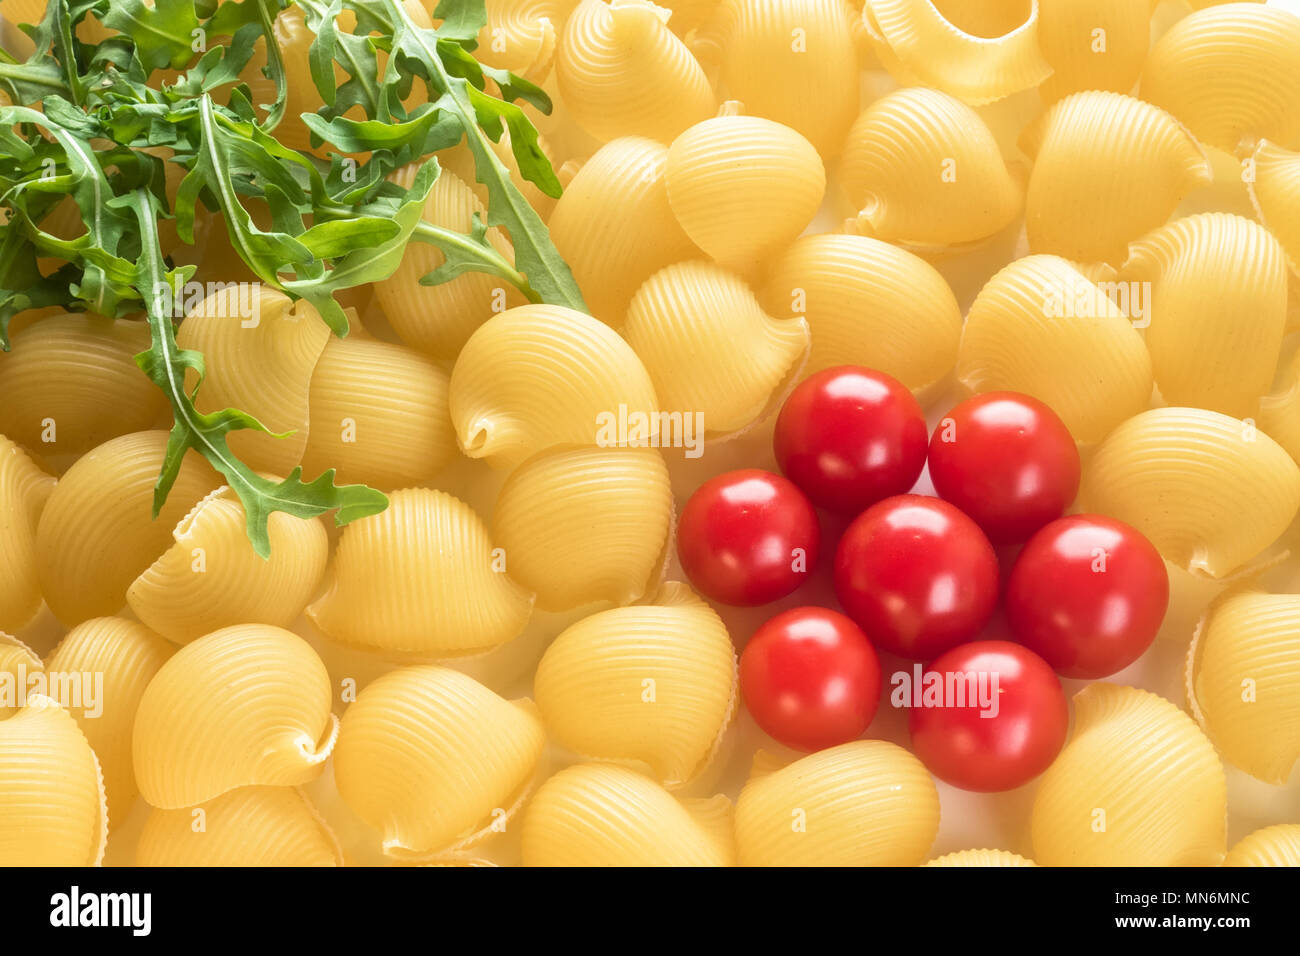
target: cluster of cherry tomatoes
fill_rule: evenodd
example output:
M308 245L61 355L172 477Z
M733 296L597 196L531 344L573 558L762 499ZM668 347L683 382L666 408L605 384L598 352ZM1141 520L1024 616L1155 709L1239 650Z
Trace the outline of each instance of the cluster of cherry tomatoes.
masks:
M1155 638L1168 604L1168 576L1157 550L1135 528L1099 515L1063 516L1079 490L1080 462L1075 442L1055 412L1030 396L1005 392L980 395L957 405L929 435L922 409L907 388L881 372L848 366L821 371L793 390L776 421L774 447L781 475L753 468L730 472L704 483L688 500L681 515L677 547L683 570L700 592L723 605L758 606L786 597L807 581L823 555L818 509L853 518L833 551L833 586L843 613L823 607L799 607L773 616L754 633L741 655L741 693L760 728L785 745L810 752L863 736L878 710L883 684L877 648L924 665L922 684L936 693L905 692L913 750L935 775L965 790L996 791L1018 787L1046 769L1065 743L1069 711L1058 676L1092 679L1111 675L1137 660ZM1001 597L1010 640L977 640L993 617ZM927 463L937 497L909 494ZM998 552L1019 546L1003 588ZM970 687L971 693L954 700L951 690ZM977 681L994 696L975 694Z

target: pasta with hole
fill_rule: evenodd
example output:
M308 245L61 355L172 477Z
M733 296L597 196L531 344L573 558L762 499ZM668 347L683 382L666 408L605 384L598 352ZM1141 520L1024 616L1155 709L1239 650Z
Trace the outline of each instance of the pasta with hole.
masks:
M539 82L550 73L559 37L569 16L577 5L576 0L486 0L486 23L478 33L481 62L509 71Z
M1300 152L1285 149L1266 140L1260 140L1249 157L1252 168L1247 179L1247 188L1260 221L1283 247L1293 276L1300 276Z
M0 434L0 567L0 631L18 631L38 613L42 600L37 564L36 540L39 518L56 485L56 479L45 472L15 443Z
M1232 847L1225 858L1223 865L1231 867L1262 866L1282 866L1293 867L1300 866L1300 824L1280 824L1261 829L1249 834Z

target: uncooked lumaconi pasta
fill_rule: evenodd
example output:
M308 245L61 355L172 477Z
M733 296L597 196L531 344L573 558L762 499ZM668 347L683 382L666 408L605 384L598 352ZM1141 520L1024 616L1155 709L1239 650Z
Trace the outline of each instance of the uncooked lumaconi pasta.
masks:
M962 384L976 393L1009 390L1031 395L1053 408L1080 443L1098 442L1118 424L1149 406L1153 379L1150 358L1132 319L1098 286L1069 261L1052 255L1031 255L1011 262L986 283L970 307L962 333L955 373Z
M336 741L338 722L331 712L331 684L324 665L309 644L291 632L271 625L250 624L220 629L181 648L152 678L139 702L132 740L135 775L142 797L155 808L168 809L191 807L240 787L256 785L291 786L308 782L320 775Z
M587 764L568 767L548 779L529 802L522 820L522 859L525 866L591 867L598 866L710 867L735 865L734 840L731 831L731 802L722 796L679 801L652 780L632 770L616 766Z
M543 193L538 186L523 177L512 149L509 129L503 131L500 140L489 141L490 148L507 168L511 181L521 192L530 205L545 222L556 204L556 198ZM434 154L444 172L450 172L473 192L485 207L490 197L487 187L476 179L476 161L470 148L463 142ZM563 185L568 175L569 163L562 164L546 136L538 133L536 145L551 163ZM498 228L489 231L494 246L512 256L509 242ZM418 167L408 165L395 172L395 178L409 186ZM482 216L486 210L479 210Z
M1300 753L1300 595L1271 594L1249 589L1227 593L1209 606L1188 653L1186 680L1189 704L1195 717L1227 761L1268 783L1285 784Z
M25 701L27 692L32 689L32 679L39 681L44 672L44 665L40 657L24 643L4 631L0 631L0 681L5 682L0 697L0 720L6 719L18 711Z
M1279 386L1275 391L1261 398L1258 419L1260 429L1289 453L1296 462L1300 463L1300 351L1297 351L1279 367Z
M1240 840L1228 853L1223 862L1223 866L1238 867L1263 866L1280 867L1300 867L1300 824L1280 824L1257 830Z
M107 816L102 777L96 755L72 716L46 695L31 695L22 709L8 720L0 721L0 866L100 866L107 842Z
M628 343L608 326L589 316L561 306L527 305L493 316L470 338L452 370L449 399L451 418L463 453L495 467L514 467L538 451L561 444L596 445L601 441L601 424L608 415L621 419L620 409L625 410L630 429L634 415L645 417L647 433L639 438L653 443L658 434L658 404L649 373Z
M56 479L42 470L23 450L0 433L0 631L17 632L38 613L42 602L36 556L36 536L40 515L56 484Z
M1047 866L1217 866L1225 853L1227 800L1225 774L1214 748L1190 717L1169 701L1144 690L1099 682L1086 687L1074 696L1074 727L1065 748L1040 779L1032 808L1031 827L1035 861Z
M925 863L925 867L1033 867L1038 865L1032 861L1009 851L985 849L975 849L950 853Z
M1261 140L1249 156L1253 167L1247 181L1247 188L1260 221L1281 244L1286 253L1292 273L1300 277L1300 152L1288 150L1266 140Z
M934 89L910 88L893 91L871 104L851 126L839 164L838 182L852 211L858 214L860 225L882 240L922 246L947 246L984 240L1007 226L1019 215L1022 205L1022 190L1008 169L994 137L980 115L958 99Z
M334 773L339 793L354 812L382 834L384 851L390 855L415 857L467 847L493 832L502 832L527 791L546 742L543 728L530 701L507 701L463 673L439 667L418 665L393 670L366 686L344 713L334 760Z
M731 718L736 700L737 674L735 652L726 627L716 613L683 583L667 582L650 603L593 614L564 630L545 652L535 675L535 698L548 730L561 745L588 758L638 764L668 788L692 780L710 761Z
M944 277L925 260L886 242L858 235L822 234L801 237L769 264L759 298L765 312L776 317L804 315L811 333L811 350L803 372L804 376L838 365L861 365L889 374L914 391L923 391L941 382L953 370L962 326L961 311Z
M486 23L480 31L476 57L483 63L512 72L536 82L542 81L550 72L558 38L570 14L577 4L577 0L485 0Z
M918 759L898 745L878 740L861 740L818 751L774 770L774 759L760 750L750 777L736 802L736 833L739 861L742 866L915 866L925 861L938 829L940 812L938 793L932 778Z
M545 610L564 610L595 602L627 604L647 593L663 566L673 513L672 488L662 454L654 448L566 448L539 453L510 474L498 495L492 519L491 541L504 552L507 570L512 579L535 593L538 606Z
M1191 135L1169 114L1140 100L1119 93L1088 91L1071 95L1057 103L1021 134L1020 146L1034 161L1025 199L1025 226L1031 250L1088 262L1100 260L1117 265L1123 261L1129 243L1167 220L1187 192L1212 180L1210 163Z
M184 644L220 628L240 624L263 623L285 627L295 621L315 593L328 561L329 545L327 532L319 518L302 519L284 512L274 512L267 519L271 553L266 559L257 555L247 536L245 512L234 492L224 486L203 499L173 530L174 543L131 583L126 594L127 604L142 622L171 641Z
M136 866L191 867L334 867L344 865L343 854L330 828L299 788L255 786L237 789L191 809L152 809L140 833L135 856Z
M1125 94L1132 89L1140 76L1149 49L1151 5L1131 0L1042 0L1039 5L1037 38L1040 50L1054 72L1039 86L1043 99L1050 102L1079 91L1104 89Z
M777 318L765 313L753 291L742 278L713 263L695 260L669 266L647 279L630 301L623 333L627 341L648 370L661 408L668 412L702 416L703 429L714 436L739 431L768 412L781 389L802 366L810 345L809 327L802 316Z
M342 644L401 657L438 658L483 652L504 643L520 633L531 615L533 596L507 575L509 554L495 550L483 521L466 502L444 492L426 489L406 489L391 493L386 511L352 522L344 531L335 554L328 591L308 608L307 614L328 637Z
M1175 407L1148 410L1120 424L1099 446L1084 468L1079 499L1081 509L1107 514L1138 528L1174 565L1221 579L1244 568L1287 529L1300 506L1300 469L1282 447L1251 424L1208 410Z

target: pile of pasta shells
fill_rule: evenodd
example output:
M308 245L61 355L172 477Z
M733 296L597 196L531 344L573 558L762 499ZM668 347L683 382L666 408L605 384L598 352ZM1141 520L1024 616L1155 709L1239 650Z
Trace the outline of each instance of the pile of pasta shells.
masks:
M149 340L142 323L68 314L19 316L0 373L0 672L45 676L50 692L0 706L0 864L90 865L1064 865L1300 864L1300 532L1300 9L1296 3L1111 0L491 0L478 56L545 86L557 109L535 119L566 189L557 201L525 187L582 289L591 313L526 302L483 273L420 286L442 254L417 243L392 279L348 293L354 331L335 339L309 305L260 289L252 324L232 291L213 294L180 324L178 341L208 359L200 409L243 408L288 438L239 431L229 446L268 475L326 470L389 492L388 510L345 526L274 513L269 560L252 552L239 500L191 453L157 519L149 513L167 434L162 397L131 360ZM821 578L762 613L711 606L684 584L673 557L674 510L703 480L737 466L772 467L772 411L812 372L845 363L879 369L910 387L935 420L962 394L1011 389L1041 399L1069 426L1084 459L1079 509L1111 515L1140 529L1167 560L1174 598L1157 642L1137 664L1104 682L1067 681L1073 725L1066 748L1041 779L1008 794L970 794L937 783L907 748L904 713L883 707L867 739L799 756L759 731L738 696L736 649L773 609L834 601ZM703 413L703 452L602 442L595 423L622 410ZM486 200L460 147L446 152L425 218L467 232ZM302 17L290 7L280 22L294 116L313 108ZM243 279L221 230L206 231L197 279ZM101 675L101 700L58 700L57 675Z

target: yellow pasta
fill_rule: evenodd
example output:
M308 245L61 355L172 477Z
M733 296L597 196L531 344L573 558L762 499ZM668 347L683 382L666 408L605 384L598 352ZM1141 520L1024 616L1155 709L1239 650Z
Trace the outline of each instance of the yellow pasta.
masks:
M1300 463L1300 351L1296 351L1280 370L1280 386L1277 391L1261 398L1258 421L1260 429L1275 441L1291 455L1292 459Z
M152 809L140 835L135 858L136 866L189 867L330 867L343 866L343 854L333 833L301 791L292 787L255 786L236 789L198 807L186 809Z
M721 4L723 0L666 0L660 5L670 10L672 15L668 23L671 30L679 36L687 37L691 30L701 26L714 14Z
M107 837L107 818L102 777L96 756L73 718L48 696L32 695L26 706L10 719L0 722L0 866L98 866L102 863Z
M430 666L411 666L392 671L368 685L344 714L333 768L339 793L355 813L382 834L384 852L396 856L417 856L466 847L491 833L503 830L529 786L546 740L542 726L529 701L506 701L461 672Z
M42 600L37 570L36 537L39 518L56 485L56 480L41 469L24 451L3 435L0 435L0 631L18 631L39 612Z
M68 470L52 493L42 513L36 535L37 568L43 595L52 612L68 627L92 617L113 614L123 606L128 587L171 543L171 530L220 480L198 453L186 453L166 501L155 518L152 513L155 486L163 462L168 433L151 431L128 434L110 441L90 451Z
M1226 760L1258 778L1272 784L1285 784L1300 753L1300 596L1244 590L1226 593L1207 610L1188 653L1187 690L1191 711Z
M945 246L984 240L1010 224L1021 212L1022 191L1007 168L995 138L979 114L959 100L938 90L911 88L891 92L870 105L851 126L839 166L838 182L853 210L859 211L860 225L882 240L929 246Z
M511 180L542 219L547 220L557 202L556 198L545 194L533 183L523 177L513 152L509 130L504 130L499 140L488 140L489 146L507 168ZM476 161L470 148L463 141L452 147L438 151L435 156L444 172L450 172L473 192L485 208L489 198L487 187L476 179ZM563 184L566 173L547 137L539 132L536 145L551 163ZM489 230L490 242L510 258L513 254L509 241L499 229ZM394 178L407 185L412 181L417 166L407 166L395 172ZM465 224L463 231L468 231L470 221L466 213ZM454 197L459 204L459 189ZM483 209L479 209L481 215L485 214Z
M748 270L795 238L813 220L825 192L825 170L814 146L792 128L753 116L723 115L696 124L674 139L668 151L666 170L667 192L672 211L691 240L720 264L739 270Z
M1224 855L1226 835L1226 783L1223 768L1211 744L1187 715L1167 700L1143 690L1098 682L1086 687L1074 696L1074 727L1065 748L1040 779L1030 818L1035 859L1044 866L1217 866Z
M972 849L948 854L927 862L924 866L931 867L1032 867L1037 865L1033 861L1007 851L984 849Z
M1264 139L1258 143L1250 157L1253 167L1247 185L1252 203L1260 220L1283 246L1292 273L1300 277L1300 152L1287 150Z
M550 72L558 38L569 16L577 4L577 0L486 0L487 23L480 31L475 56L481 62L499 69L505 69L536 82L542 82Z
M650 277L635 294L629 306L623 335L649 371L661 407L671 412L697 416L710 434L725 434L741 430L772 409L782 387L803 364L810 345L809 327L803 317L777 319L765 313L753 291L741 278L716 265L700 260L671 265Z
M1041 52L1054 71L1039 88L1045 102L1052 102L1072 93L1088 90L1106 90L1127 94L1139 80L1149 47L1151 5L1131 0L1042 0L1039 5L1038 41Z
M648 778L626 768L604 765L576 765L560 771L544 783L530 802L522 822L522 858L525 866L591 867L596 866L710 867L734 865L735 854L731 828L731 804L724 796L680 801Z
M1034 160L1025 202L1026 230L1031 250L1089 262L1101 260L1118 265L1123 259L1129 243L1167 220L1186 193L1213 180L1209 161L1189 133L1171 115L1130 96L1102 91L1074 93L1053 106L1021 135L1020 145Z
M1202 141L1232 153L1244 136L1267 138L1289 149L1300 148L1300 73L1295 67L1300 57L1300 16L1274 5L1231 3L1195 12L1174 24L1152 47L1142 75L1141 97L1177 116Z
M494 550L484 523L466 503L442 491L407 489L392 493L386 511L354 522L345 529L336 552L329 590L306 611L329 638L350 646L405 657L436 658L483 652L512 639L522 631L531 613L532 596L504 572L510 555Z
M132 740L135 775L142 796L153 806L164 810L192 807L240 787L255 785L294 786L317 778L334 747L338 722L331 712L330 675L310 645L289 631L269 625L251 624L220 629L183 647L161 667L140 698Z
M0 630L0 720L5 720L17 712L25 703L29 692L41 692L44 665L40 657L25 644L11 635Z
M531 305L512 309L489 320L467 343L452 371L449 402L452 421L463 453L495 467L514 467L538 451L561 444L594 445L601 441L601 424L607 416L619 417L621 411L646 418L644 439L652 443L658 436L658 404L649 374L627 342L607 326L590 316L559 306Z
M537 594L537 605L544 610L564 610L597 601L625 605L647 593L663 562L673 511L672 491L667 468L659 451L654 449L582 448L542 452L513 471L498 494L492 522L492 542L504 552L510 577Z
M817 752L778 769L771 769L773 759L760 750L750 777L736 803L736 833L740 865L750 866L916 866L925 860L938 830L940 810L936 786L920 761L901 747L883 740L860 740Z
M666 583L650 605L621 608L592 615L567 628L553 642L537 667L535 697L548 729L563 746L588 758L633 763L647 768L664 786L675 787L695 777L710 761L734 711L737 677L736 653L723 621L683 583Z
M174 543L128 587L126 602L143 623L170 640L182 644L229 625L259 623L288 626L300 615L316 591L328 559L329 541L323 523L317 518L302 519L283 512L272 513L267 520L271 551L269 558L257 556L247 536L244 510L233 492L224 487L203 499L173 530Z
M1260 829L1243 838L1228 852L1223 865L1233 867L1265 866L1280 867L1300 867L1300 824L1281 824Z
M554 63L560 92L574 121L602 143L623 136L636 135L667 142L683 130L713 113L717 104L705 73L685 44L665 24L671 12L646 0L582 0L568 19Z

